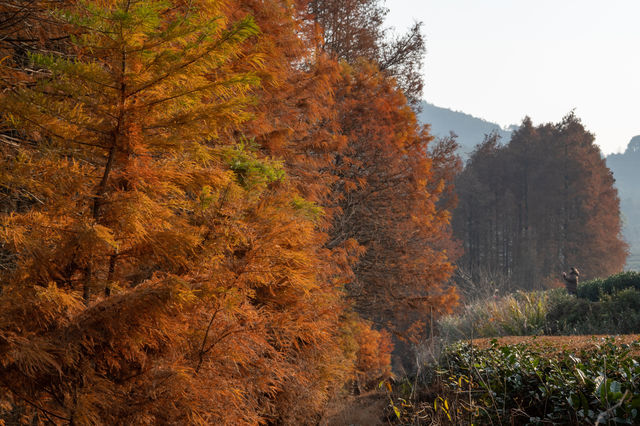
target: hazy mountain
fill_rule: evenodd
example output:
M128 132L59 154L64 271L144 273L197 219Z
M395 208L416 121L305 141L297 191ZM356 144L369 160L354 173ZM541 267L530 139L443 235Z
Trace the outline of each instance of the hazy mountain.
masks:
M624 223L623 233L625 238L631 245L631 254L627 263L628 268L636 270L640 270L640 136L634 136L628 145L624 153L620 154L612 154L607 157L607 165L613 172L621 201L621 207Z
M424 101L421 104L422 111L418 116L419 122L431 125L431 133L435 136L448 136L451 131L458 135L458 141L461 145L460 152L463 157L467 158L476 145L483 141L484 135L496 130L502 138L503 144L510 140L511 131L502 129L499 125L470 115L462 112L455 111L445 108L439 107Z
M632 138L627 147L624 153L618 154L612 154L607 157L607 163L609 167L614 173L618 189L636 198L640 198L640 135Z

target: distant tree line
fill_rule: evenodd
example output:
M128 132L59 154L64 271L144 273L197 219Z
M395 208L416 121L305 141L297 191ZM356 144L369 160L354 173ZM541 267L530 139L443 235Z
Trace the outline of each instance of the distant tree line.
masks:
M627 261L627 267L636 270L640 270L640 184L640 167L640 136L635 136L630 141L624 153L612 154L607 157L607 164L613 172L616 179L616 186L618 189L621 200L621 210L623 218L623 233L625 238L630 245L630 255Z
M453 223L455 236L463 243L464 254L458 261L461 274L465 274L475 281L493 277L507 283L506 287L530 289L540 288L557 280L560 273L572 266L578 267L584 278L602 277L621 270L627 255L627 246L621 237L620 203L613 176L594 141L594 136L586 130L574 113L569 113L560 123L535 126L526 118L507 144L502 145L495 134L488 135L483 143L478 145L456 182L456 192L460 201L454 212Z

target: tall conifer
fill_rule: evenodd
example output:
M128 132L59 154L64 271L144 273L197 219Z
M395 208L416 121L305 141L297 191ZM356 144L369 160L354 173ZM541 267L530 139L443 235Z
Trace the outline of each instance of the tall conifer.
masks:
M0 240L8 261L0 276L0 397L14 415L75 424L130 424L147 423L250 424L285 418L292 407L313 417L348 364L343 363L336 341L339 306L337 289L318 280L316 254L322 244L314 227L321 211L296 193L279 162L263 157L236 132L247 116L251 90L257 87L262 58L241 46L259 31L250 17L230 22L221 2L204 0L187 3L149 0L77 2L49 14L71 37L64 50L30 54L26 66L6 58L0 71L6 90L3 96L3 125L12 143L3 145L0 178L5 197L22 203L8 203L0 217ZM275 396L290 386L289 405Z

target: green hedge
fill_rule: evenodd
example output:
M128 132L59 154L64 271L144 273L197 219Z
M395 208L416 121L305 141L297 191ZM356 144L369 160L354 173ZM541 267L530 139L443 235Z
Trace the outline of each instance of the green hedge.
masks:
M633 288L640 291L640 273L631 271L613 275L604 279L596 279L580 284L578 288L578 297L590 300L595 302L601 300L606 295L612 295L628 288Z
M633 288L627 288L610 295L604 293L599 301L577 298L561 298L549 306L546 318L546 327L545 334L551 335L586 334L633 334L640 333L640 291Z

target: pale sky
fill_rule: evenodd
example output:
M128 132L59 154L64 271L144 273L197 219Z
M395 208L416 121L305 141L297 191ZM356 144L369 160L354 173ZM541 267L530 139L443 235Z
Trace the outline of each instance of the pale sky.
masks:
M390 10L387 24L402 32L414 21L423 21L427 42L424 99L435 105L461 111L502 125L517 124L528 114L535 124L560 121L573 108L587 129L596 135L596 141L605 154L623 150L632 137L640 134L640 0L387 0L386 5Z

